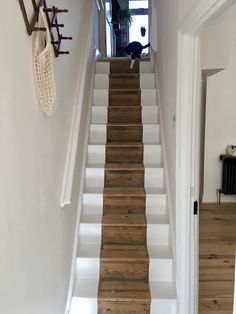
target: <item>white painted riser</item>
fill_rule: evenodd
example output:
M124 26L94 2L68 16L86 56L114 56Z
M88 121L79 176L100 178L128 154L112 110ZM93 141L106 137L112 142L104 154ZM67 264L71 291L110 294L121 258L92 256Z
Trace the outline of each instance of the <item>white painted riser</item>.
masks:
M110 63L108 62L97 62L96 65L96 74L109 74L110 72ZM140 67L139 70L140 73L150 73L151 71L151 66L150 62L140 62L139 67ZM130 60L128 57L127 60Z
M152 89L142 89L141 92L141 105L144 106L156 106L157 104L156 89L154 88ZM108 106L108 98L109 100L108 93L108 89L95 89L93 95L93 105L96 106Z
M157 144L156 145L146 144L148 145L144 145L144 164L145 166L152 165L161 165L162 163L162 146ZM106 146L101 144L102 145L94 145L90 144L89 146L88 144L88 157L87 161L88 165L104 165L105 163L105 158Z
M160 190L164 188L164 169L162 168L145 168L145 176L144 185L146 189L160 189ZM104 176L105 176L103 168L86 168L86 177L85 184L86 188L90 188L94 189L97 188L101 191L104 187Z
M91 124L90 127L90 134L89 138L90 144L106 144L107 140L107 132L106 125L100 124L102 125L96 124ZM146 144L159 144L160 136L160 130L159 125L155 124L146 124L144 125L143 126L143 143Z
M91 122L95 124L104 124L108 123L108 107L106 106L93 106L92 109L92 115ZM158 107L156 106L145 106L143 107L142 108L142 123L148 123L146 124L153 123L158 123Z

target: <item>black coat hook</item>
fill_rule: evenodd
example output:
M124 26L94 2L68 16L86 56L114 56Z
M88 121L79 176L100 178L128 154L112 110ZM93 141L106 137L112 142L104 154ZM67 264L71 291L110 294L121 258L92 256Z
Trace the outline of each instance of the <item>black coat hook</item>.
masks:
M35 26L39 16L39 10L42 6L45 13L51 38L51 42L53 46L54 52L56 57L63 54L69 54L69 51L60 51L61 45L61 40L72 40L72 37L68 37L64 36L60 33L60 28L64 27L64 24L58 23L57 14L60 13L68 13L68 9L60 9L54 6L52 8L48 8L47 5L46 0L31 0L34 11L33 18L29 20L26 10L24 2L26 0L19 0L20 7L22 12L26 27L28 34L31 35L33 31L46 31L46 27L39 27Z

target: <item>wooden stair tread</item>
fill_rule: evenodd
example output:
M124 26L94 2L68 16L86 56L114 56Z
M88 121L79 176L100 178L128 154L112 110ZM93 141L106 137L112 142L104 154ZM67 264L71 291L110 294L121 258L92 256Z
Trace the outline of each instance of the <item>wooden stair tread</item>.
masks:
M143 147L143 143L141 142L109 142L105 145L108 147L119 147L117 148L122 147Z
M141 74L135 73L113 73L109 74L109 75L112 80L113 78L116 79L139 79L140 75Z
M126 123L119 123L115 122L117 123L107 123L107 126L110 127L141 127L142 129L143 125L142 123L128 123L130 122Z
M112 94L120 94L120 92L124 92L124 94L134 93L135 94L141 94L141 89L131 88L123 89L125 88L117 88L115 89L109 89L109 93Z
M140 106L126 105L127 106L116 104L111 106L109 104L108 109L110 110L117 109L121 109L122 111L127 110L131 110L135 111L143 109L142 108L141 104Z
M134 280L136 281L118 280L120 281L110 280L101 280L99 286L99 291L98 295L100 300L114 302L118 301L129 302L145 302L150 301L151 297L148 283L144 281Z
M132 244L133 245L125 244L120 244L114 243L116 244L103 244L102 249L109 250L127 250L132 251L130 250L138 251L136 250L143 251L141 250L147 251L147 249L146 245L139 245L141 244L136 245Z
M105 166L105 170L144 170L144 165L140 163L106 163Z
M101 254L100 257L103 261L112 262L114 261L119 262L147 262L149 259L148 253L147 249L145 245L135 245L136 249L131 249L131 245L119 245L115 244L113 245L104 245L101 250Z
M111 188L105 187L103 191L103 195L112 196L145 196L146 194L144 188L129 188L131 187L119 188L121 187L117 188L113 187Z
M147 224L146 217L144 214L124 214L120 213L116 214L111 213L107 214L104 214L102 220L102 225L105 226L128 226L132 227L139 226L144 226L144 228Z

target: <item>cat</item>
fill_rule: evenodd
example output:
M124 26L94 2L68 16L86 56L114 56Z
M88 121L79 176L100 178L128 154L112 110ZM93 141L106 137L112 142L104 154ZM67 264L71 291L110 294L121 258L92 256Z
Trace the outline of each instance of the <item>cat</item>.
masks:
M236 145L228 145L226 149L226 153L229 155L234 156L236 156Z

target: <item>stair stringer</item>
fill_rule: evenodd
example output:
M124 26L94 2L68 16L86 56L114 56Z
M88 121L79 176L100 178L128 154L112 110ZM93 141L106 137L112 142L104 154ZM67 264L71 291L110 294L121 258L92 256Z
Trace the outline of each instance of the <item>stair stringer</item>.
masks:
M174 289L175 299L173 299L172 305L171 312L167 312L166 314L173 314L177 313L177 298L176 275L176 253L175 220L173 214L174 209L170 195L170 184L168 172L168 165L165 146L166 147L164 130L163 125L162 111L163 105L161 101L159 82L157 64L157 57L156 53L152 51L150 61L151 70L154 74L156 87L156 95L157 101L159 105L159 109L158 111L160 122L160 138L162 145L163 166L165 170L165 184L166 188L167 206L167 212L170 225L169 234L169 242L173 258L173 268L174 284L172 288Z

